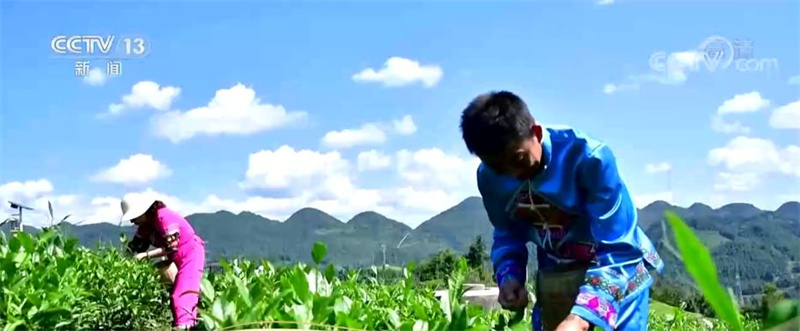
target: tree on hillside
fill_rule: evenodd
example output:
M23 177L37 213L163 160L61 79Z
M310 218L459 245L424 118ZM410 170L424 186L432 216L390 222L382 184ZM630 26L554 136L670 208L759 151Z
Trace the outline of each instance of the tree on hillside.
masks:
M482 236L477 236L470 245L467 252L464 256L471 271L467 277L469 281L474 281L484 283L493 281L493 276L491 271L486 266L489 260L489 254L486 246L487 246Z
M682 289L681 284L668 278L658 278L651 290L651 299L665 303L672 306L679 307L686 301L686 294Z
M766 283L764 287L763 295L761 301L761 310L762 316L766 316L770 309L777 303L786 298L785 293L777 288L777 286L773 283Z
M707 317L715 317L715 314L709 303L706 300L704 296L701 292L697 291L692 291L693 293L688 296L686 302L686 310L691 312L695 312Z
M455 267L459 257L450 250L446 249L441 251L429 260L422 262L418 269L418 276L421 282L448 278L455 269Z
M482 236L478 235L475 239L469 246L467 254L465 256L468 265L471 269L478 270L482 270L489 259L489 257L486 246Z

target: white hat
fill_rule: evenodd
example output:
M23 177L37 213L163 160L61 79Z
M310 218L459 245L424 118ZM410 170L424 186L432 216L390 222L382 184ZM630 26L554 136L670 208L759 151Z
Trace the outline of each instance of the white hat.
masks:
M143 195L141 196L133 197L126 199L123 198L120 204L123 216L122 214L121 222L129 221L138 217L144 214L152 205L156 200L148 195Z

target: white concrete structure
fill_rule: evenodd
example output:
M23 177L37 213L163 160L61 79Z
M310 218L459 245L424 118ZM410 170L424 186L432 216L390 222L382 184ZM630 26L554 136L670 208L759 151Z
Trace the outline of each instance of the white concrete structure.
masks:
M497 298L499 293L499 288L493 287L486 288L483 284L479 286L468 286L467 288L479 288L466 291L462 297L465 301L483 306L486 310L500 308ZM449 292L448 290L441 290L439 291L435 291L435 296L441 300L443 309L448 312L450 307ZM468 284L472 285L476 284Z
M485 310L498 309L502 309L498 303L499 287L485 287L485 285L479 284L466 284L464 285L467 290L462 297L465 301L482 306ZM450 303L448 290L435 291L435 296L441 300L443 310L449 313ZM534 294L528 294L532 304L536 300Z

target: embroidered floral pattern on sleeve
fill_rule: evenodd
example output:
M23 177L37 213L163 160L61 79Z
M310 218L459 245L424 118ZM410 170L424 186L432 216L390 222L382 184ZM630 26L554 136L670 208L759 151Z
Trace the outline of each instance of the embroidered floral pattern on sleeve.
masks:
M650 274L647 270L643 262L640 262L636 267L636 273L634 277L629 281L626 290L626 296L634 292L646 281L651 278Z
M605 278L598 275L587 275L585 279L585 283L592 286L595 289L603 291L607 293L616 300L621 301L623 297L623 293L622 289Z
M644 262L639 262L636 267L634 276L631 278L623 288L608 279L601 274L587 274L584 282L596 290L602 291L607 293L618 302L623 300L624 298L633 293L643 285L651 276L644 264ZM622 277L620 273L615 271L611 272L614 269L609 269L608 272L613 275Z
M653 266L657 268L664 262L660 259L660 255L656 252L643 247L640 247L641 250L643 254L644 259Z
M610 325L612 329L616 327L617 316L617 312L614 306L603 298L591 293L582 291L578 296L576 300L576 304L585 308L595 313L599 317L606 321Z

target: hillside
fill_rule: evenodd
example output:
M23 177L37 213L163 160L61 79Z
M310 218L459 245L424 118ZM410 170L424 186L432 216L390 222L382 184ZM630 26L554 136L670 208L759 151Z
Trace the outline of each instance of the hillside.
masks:
M305 208L298 211L283 222L268 219L249 212L235 214L225 211L190 215L187 218L207 243L208 258L214 260L224 257L264 258L277 262L310 261L309 247L318 240L328 244L328 260L339 265L357 266L383 263L384 255L387 263L398 264L413 260L422 260L446 248L464 252L475 236L482 235L491 246L492 230L480 198L472 197L424 222L414 230L400 222L371 211L360 213L347 222L343 222L317 209ZM698 234L710 249L715 259L724 284L734 286L736 273L740 273L743 295L759 294L764 282L772 282L796 296L800 285L800 202L789 202L774 211L761 210L749 204L738 203L727 205L717 209L698 203L684 209L659 200L639 210L639 223L657 245L668 265L664 279L669 282L685 283L688 279L677 258L664 247L665 242L672 243L671 236L664 236L661 223L664 211L671 210L681 216ZM81 244L92 247L99 242L117 243L121 232L131 235L132 227L107 224L75 225L65 224L63 229L79 239Z
M740 276L742 294L746 297L760 293L764 282L775 282L778 287L797 298L800 281L800 202L787 202L774 211L765 211L748 204L730 204L714 210L707 206L696 204L687 209L668 205L662 202L656 202L644 208L640 213L640 222L647 233L656 243L666 263L678 267L666 269L664 278L671 281L684 282L688 279L677 258L665 248L665 242L675 247L674 241L671 235L665 236L655 211L671 210L680 216L690 225L709 248L714 259L723 284L735 288L737 272Z

